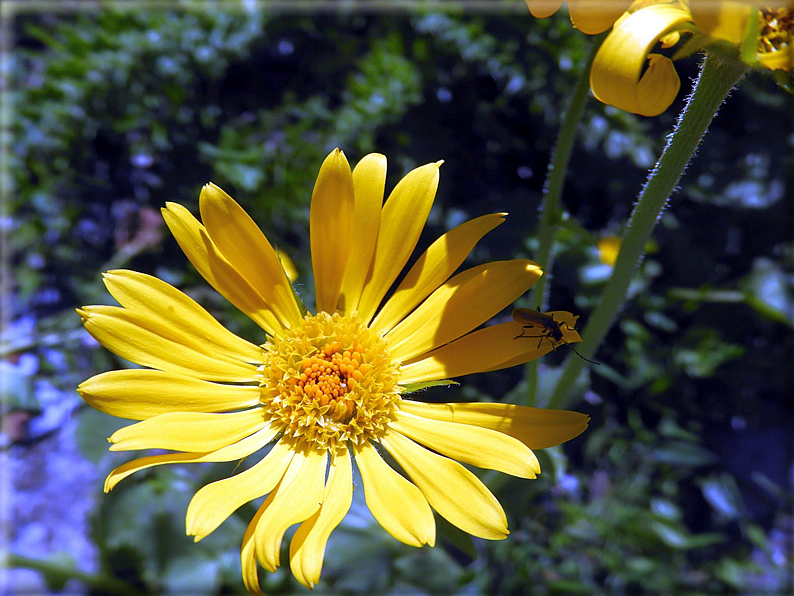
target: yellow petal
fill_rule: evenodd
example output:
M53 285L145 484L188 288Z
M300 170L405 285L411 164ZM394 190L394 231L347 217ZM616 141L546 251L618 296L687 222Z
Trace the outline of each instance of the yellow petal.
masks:
M282 440L278 442L262 460L250 468L232 477L216 481L201 488L193 497L188 507L186 518L187 535L194 535L197 542L207 536L241 506L270 492L279 483L293 458L294 452L289 444Z
M400 403L400 411L436 420L488 428L514 437L531 449L543 449L563 443L576 437L586 430L590 416L576 412L564 410L542 409L499 403L448 403L432 404L403 399Z
M390 422L389 427L447 457L483 468L496 470L522 478L535 478L540 471L540 465L532 451L515 438L489 428L443 421L427 418L398 410L394 421Z
M332 458L327 485L325 487L321 509L299 526L290 543L290 566L295 577L301 584L311 589L319 582L327 542L331 533L347 514L352 501L352 467L349 452L344 451Z
M537 18L546 18L556 13L562 4L563 0L525 0L531 14Z
M260 564L272 573L280 565L280 549L283 536L286 530L296 523L304 521L312 516L321 507L327 462L327 452L309 449L304 452L297 451L283 479L275 491L275 497L263 513L255 532L256 553Z
M494 540L504 539L509 532L507 528L507 519L501 506L495 497L475 475L458 463L446 457L434 453L420 446L398 432L390 431L380 441L419 488L430 504L437 512L451 523L468 533L478 537Z
M120 307L102 306L86 306L78 311L88 332L105 347L123 358L137 364L212 381L250 382L255 380L256 366L240 361L235 361L221 354L213 354L211 344L202 343L201 337L191 337L174 327L170 327L158 321L146 318Z
M384 333L389 331L409 314L420 302L426 298L451 276L463 262L480 239L487 233L504 222L505 213L497 213L479 217L461 224L435 241L416 262L370 325L377 332Z
M354 240L353 233L355 210L353 180L349 165L342 151L334 148L322 165L313 191L310 212L311 257L315 282L317 311L333 313L336 309L348 260Z
M716 2L712 0L690 0L690 13L695 24L701 32L715 38L737 45L741 44L744 39L748 18L753 13L753 6L746 2L723 0Z
M340 311L344 313L352 313L357 309L366 277L369 270L377 239L383 202L387 164L386 156L374 153L366 156L357 164L352 173L355 201L354 232L354 240L344 279L339 303Z
M168 464L189 463L220 462L239 460L248 456L266 445L276 435L276 429L265 427L250 436L235 443L214 451L198 453L171 453L140 458L130 461L112 470L105 480L104 491L109 493L122 480L136 472L151 467Z
M423 165L408 173L396 186L390 195L383 208L374 256L359 305L358 311L363 321L368 324L377 309L383 297L404 267L418 240L434 201L439 179L439 163Z
M385 336L389 343L391 356L399 360L406 361L414 357L428 352L460 337L489 319L523 294L541 277L542 271L536 263L528 260L512 260L488 263L465 271L455 276L433 293L414 311Z
M166 203L166 208L161 210L167 224L182 250L197 270L212 287L266 331L271 334L283 326L266 302L221 253L215 245L204 227L190 213L187 209L176 203Z
M80 384L77 391L89 405L108 414L126 419L143 420L165 413L177 411L188 412L220 412L245 408L259 404L260 390L258 386L226 385L206 382L192 377L163 371L133 369L106 372L92 377Z
M568 8L573 26L586 34L598 34L610 28L613 24L629 7L633 0L568 0Z
M117 451L147 449L163 449L193 452L208 452L225 447L255 433L268 423L263 408L254 408L242 412L218 414L189 412L173 412L162 414L120 429L109 438L111 451Z
M203 187L200 197L200 210L202 221L212 241L225 258L262 298L276 316L283 327L291 327L303 318L286 275L276 253L260 229L240 205L221 189L211 183Z
M398 540L411 546L421 547L425 544L435 545L435 523L431 509L425 497L418 488L393 469L383 460L374 447L368 441L355 448L355 459L361 475L364 488L366 503L373 516L388 533Z
M192 336L211 344L211 351L217 354L221 353L233 359L249 362L261 362L261 348L237 336L225 328L208 312L188 296L164 281L152 276L128 270L113 270L104 274L104 282L109 292L123 307L143 317L155 321L162 326L174 328L186 336Z
M264 596L260 586L258 574L258 568L256 556L254 536L256 527L268 504L267 500L263 505L259 507L256 513L249 524L244 534L241 549L241 568L244 585L249 595L254 596Z
M590 73L591 88L596 98L605 103L627 111L647 116L655 116L666 110L678 94L680 83L672 62L661 54L649 54L659 39L690 21L689 13L673 4L663 4L644 7L620 22L606 38L596 54Z
M516 337L522 333L522 326L518 323L512 321L475 331L414 361L401 366L400 384L404 385L408 384L448 378L509 367L535 359L551 351L555 347L551 341ZM577 332L564 329L564 342L571 343L582 341Z
M784 46L777 50L772 52L760 53L757 56L759 63L769 70L783 70L790 71L794 70L794 43L790 43L788 46Z

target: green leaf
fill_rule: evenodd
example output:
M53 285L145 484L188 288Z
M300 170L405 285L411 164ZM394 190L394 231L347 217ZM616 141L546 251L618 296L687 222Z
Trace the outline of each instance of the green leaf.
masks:
M734 478L727 474L723 474L718 477L714 477L700 480L699 483L703 496L713 509L719 513L720 515L729 519L735 519L740 516L743 508L741 495L739 491Z
M677 441L671 441L660 447L654 448L651 452L651 458L658 462L675 465L681 465L697 467L711 464L717 461L716 455L707 450L694 444Z
M132 421L114 417L89 407L83 407L78 414L78 425L76 431L76 440L78 448L87 460L97 464L108 452L108 439L115 431L128 424L132 423Z

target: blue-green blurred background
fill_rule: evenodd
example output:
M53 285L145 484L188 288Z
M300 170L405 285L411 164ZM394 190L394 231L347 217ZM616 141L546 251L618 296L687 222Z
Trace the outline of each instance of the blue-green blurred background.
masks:
M467 264L533 255L543 182L563 107L592 41L572 28L564 13L539 22L519 0L492 11L367 9L359 2L276 10L254 3L177 2L153 7L137 3L83 3L81 10L18 7L5 33L14 35L7 63L12 134L7 172L11 186L2 223L12 275L2 347L7 530L6 549L17 556L5 577L9 593L130 594L243 594L238 549L254 505L246 506L197 546L184 533L184 513L197 486L232 473L233 464L156 468L126 479L111 495L102 495L103 476L131 455L107 453L106 437L124 423L83 405L74 387L92 374L129 365L98 346L81 328L75 306L111 303L99 273L119 266L153 274L187 291L236 332L260 344L262 332L203 283L164 227L158 209L167 201L181 202L196 213L199 190L210 179L235 197L299 269L298 290L312 301L307 212L314 179L326 153L338 145L353 163L372 150L389 156L388 188L414 166L444 158L438 195L419 249L467 218L507 210L511 216L477 248ZM571 443L539 454L544 472L535 482L481 473L506 508L512 533L504 542L472 540L442 522L437 548L413 549L392 539L371 519L358 485L353 509L329 543L320 594L783 594L792 591L792 442L793 206L788 177L792 171L792 101L767 78L752 74L726 103L659 223L624 310L568 406L593 416L589 430ZM598 239L620 234L649 168L654 164L697 71L697 57L680 63L682 95L666 114L652 119L635 117L589 100L562 199L568 216L559 235L549 306L588 317L611 270L595 249ZM432 401L496 400L527 403L522 368L459 379L461 386L428 390L420 397ZM268 594L308 593L292 579L287 567L262 579ZM541 407L567 349L561 348L541 362ZM89 575L87 582L69 578L75 569Z

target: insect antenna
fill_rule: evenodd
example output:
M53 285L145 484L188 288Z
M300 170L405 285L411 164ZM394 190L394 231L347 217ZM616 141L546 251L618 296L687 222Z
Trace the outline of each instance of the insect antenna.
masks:
M583 356L576 350L571 346L571 350L578 356L582 359L589 363L596 365L600 365L601 363L591 360ZM571 344L566 344L569 345Z

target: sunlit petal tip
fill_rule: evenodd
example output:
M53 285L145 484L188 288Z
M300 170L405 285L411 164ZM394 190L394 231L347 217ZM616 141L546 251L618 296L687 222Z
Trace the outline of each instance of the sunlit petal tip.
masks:
M440 160L436 162L435 162L434 166L435 164L439 169L445 162L445 160Z
M233 200L231 196L218 186L212 182L208 182L201 188L199 201L213 200L222 201Z

